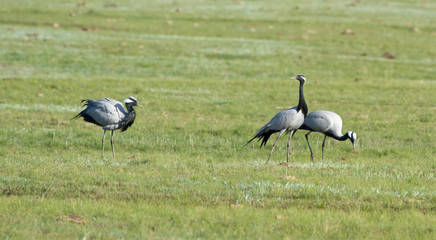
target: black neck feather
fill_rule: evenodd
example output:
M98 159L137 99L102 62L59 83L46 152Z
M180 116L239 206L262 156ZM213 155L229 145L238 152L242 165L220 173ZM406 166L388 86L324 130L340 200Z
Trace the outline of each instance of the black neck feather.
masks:
M128 113L124 119L123 120L121 129L122 133L124 131L133 124L136 117L136 113L133 107L128 105L127 107Z
M334 134L329 133L327 134L330 138L331 137L337 140L342 141L347 140L349 138L348 135L349 134L345 134L341 136Z
M126 104L126 108L129 113L133 111L134 113L133 105L129 103L130 104Z
M308 108L304 97L303 87L304 83L302 82L300 82L299 93L299 101L298 105L297 110L298 111L302 110L303 113L306 118L308 112Z

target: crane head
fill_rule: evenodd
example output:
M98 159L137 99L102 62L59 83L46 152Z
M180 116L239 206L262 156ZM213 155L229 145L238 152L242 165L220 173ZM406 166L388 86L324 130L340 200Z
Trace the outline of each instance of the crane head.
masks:
M299 81L301 82L299 83L305 83L306 81L306 77L305 79L304 75L300 74L298 74L294 77L291 77L291 79L295 79Z
M137 99L131 96L130 97L124 100L124 102L126 105L131 104L134 106L138 106L142 108L142 106L138 104L138 103Z
M353 145L354 150L355 149L355 145L357 138L357 136L355 132L350 131L348 132L347 133L348 137L351 141Z

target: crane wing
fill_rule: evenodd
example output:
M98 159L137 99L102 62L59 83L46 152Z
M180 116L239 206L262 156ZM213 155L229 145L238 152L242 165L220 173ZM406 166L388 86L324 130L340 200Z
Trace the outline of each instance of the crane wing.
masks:
M338 125L339 128L341 128L342 122L339 116L335 113L327 111L315 111L308 114L301 129L304 129L312 131L325 133L329 131L336 130L334 126L334 125Z
M266 126L271 130L279 131L285 129L297 129L303 124L304 120L304 116L302 117L298 117L303 113L300 111L297 112L297 107L294 107L287 109L280 112L275 115Z
M87 108L79 114L84 117L85 121L91 122L101 126L105 126L110 125L117 123L127 115L127 114L123 107L121 103L112 99L104 98L105 99L95 100L87 99Z
M127 113L124 108L122 104L118 101L114 100L110 98L103 98L105 99L100 99L112 104L115 108L117 113L120 119L125 118L123 117L127 116Z
M260 128L253 138L247 142L247 144L256 138L259 138L259 141L262 140L261 147L265 145L271 135L282 130L295 130L299 128L303 124L304 120L304 115L301 110L297 112L297 107L293 107L282 111L276 114L267 124Z

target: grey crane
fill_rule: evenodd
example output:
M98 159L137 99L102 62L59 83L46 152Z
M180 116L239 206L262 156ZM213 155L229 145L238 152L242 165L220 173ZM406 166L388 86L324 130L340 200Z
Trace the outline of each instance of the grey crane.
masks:
M346 134L342 135L342 120L340 116L336 113L329 111L322 111L316 111L309 113L305 119L303 125L298 129L310 131L305 135L311 154L311 159L313 162L313 153L309 141L308 137L310 133L315 132L319 132L325 135L322 145L322 159L324 159L324 153L325 141L327 136L331 137L337 140L343 141L349 139L353 145L354 150L357 136L355 132L349 130Z
M294 131L296 131L303 123L308 111L308 108L304 98L303 86L306 81L306 79L303 75L299 74L292 78L300 81L299 90L299 101L297 106L284 110L276 114L268 123L258 130L258 131L251 140L248 141L247 144L253 140L259 137L258 141L262 140L260 147L265 145L272 134L279 132L278 136L274 143L269 156L265 164L269 162L273 151L280 136L287 131L290 133L287 144L287 164L289 161L289 153L290 141Z
M106 130L111 130L111 139L110 139L112 150L113 156L115 159L115 155L113 143L113 136L114 130L121 129L122 132L126 130L133 124L136 116L136 113L133 106L137 106L143 108L138 103L137 99L132 96L124 100L127 109L127 113L126 111L121 103L115 100L109 98L105 98L98 100L92 100L90 99L82 100L82 103L85 102L83 106L87 107L72 119L83 117L84 121L92 123L102 127L103 131L104 131L102 139L102 158L104 158L104 146L105 136Z

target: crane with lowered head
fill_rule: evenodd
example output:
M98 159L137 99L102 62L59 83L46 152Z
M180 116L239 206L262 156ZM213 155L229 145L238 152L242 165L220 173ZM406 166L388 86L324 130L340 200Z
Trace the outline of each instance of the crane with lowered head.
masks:
M310 145L308 137L310 133L315 132L319 132L325 134L324 139L322 145L322 159L324 159L324 153L325 141L327 136L331 137L337 140L342 141L349 139L353 145L353 150L355 147L357 137L356 133L352 131L348 131L346 134L342 135L342 120L340 116L336 113L329 111L320 110L322 111L316 111L309 113L305 119L303 125L298 129L310 131L305 135L311 154L311 159L313 162L313 152Z

